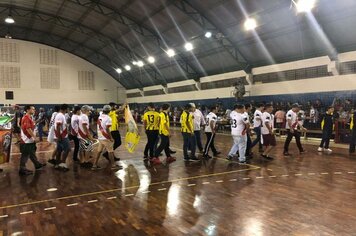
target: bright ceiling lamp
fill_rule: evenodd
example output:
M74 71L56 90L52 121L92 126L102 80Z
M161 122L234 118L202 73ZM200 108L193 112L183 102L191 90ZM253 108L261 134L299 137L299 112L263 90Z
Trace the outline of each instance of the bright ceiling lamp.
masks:
M169 58L170 57L174 57L176 53L175 52L173 49L168 49L166 52Z
M119 68L117 68L116 71L119 75L120 74L122 73L122 70Z
M137 66L139 67L143 67L144 65L143 61L139 60L141 61L137 61Z
M8 17L6 17L4 21L6 22L4 23L13 24L15 23L15 21L10 14Z
M212 37L212 33L208 31L208 32L205 33L205 37L207 38L211 38Z
M131 69L131 66L127 65L126 64L124 68L128 71L132 70Z
M135 61L132 62L133 65L137 65L137 62Z
M251 18L247 18L244 23L244 26L245 30L253 30L257 27L257 23L255 19Z
M293 1L296 6L297 12L301 13L302 12L310 12L315 6L316 0L298 0L296 3L295 0L293 0Z
M184 47L185 47L186 51L190 51L193 50L193 44L188 42L189 43L186 43Z
M155 62L155 58L151 56L149 56L147 60L148 62L152 64L153 63Z

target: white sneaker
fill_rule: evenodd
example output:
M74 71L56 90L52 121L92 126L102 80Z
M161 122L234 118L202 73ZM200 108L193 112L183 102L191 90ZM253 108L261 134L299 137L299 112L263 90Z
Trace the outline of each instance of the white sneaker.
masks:
M331 153L333 151L329 148L324 151Z
M323 150L323 148L322 147L318 147L318 152L322 152Z

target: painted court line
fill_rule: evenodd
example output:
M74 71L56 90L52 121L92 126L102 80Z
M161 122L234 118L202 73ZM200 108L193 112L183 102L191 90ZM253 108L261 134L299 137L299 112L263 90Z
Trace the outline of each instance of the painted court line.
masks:
M202 184L207 185L205 184L210 184L210 182L203 182Z
M334 174L338 174L339 175L343 173L341 172L334 172Z
M261 176L256 176L256 179L263 179L265 177Z
M229 181L234 182L232 181L237 181L237 179L230 179Z
M221 180L214 181L217 183L221 183L225 181L222 180Z
M269 176L269 178L276 178L276 176Z
M244 180L249 180L251 178L247 177L245 178L242 179Z
M87 201L89 203L99 202L97 201L99 200L96 199Z
M79 205L77 204L79 203L73 203L71 204L67 204L68 207L75 206Z
M57 207L50 207L48 208L43 209L46 211L53 210L57 209L55 208Z
M130 194L125 194L125 197L134 196L134 194L132 193Z
M144 191L141 193L146 194L152 192L150 191Z
M188 184L187 186L189 187L197 185L195 184Z
M350 171L350 172L347 173L351 174L355 174L356 172Z
M322 173L320 174L322 175L328 175L330 173L324 172Z
M118 197L114 196L113 197L109 197L106 199L110 200L115 199Z
M26 212L21 212L20 215L32 214L34 212L32 211L24 211Z
M1 215L0 218L7 218L9 216L7 215Z
M158 189L158 191L165 191L167 189L165 188L162 188Z
M100 194L116 192L131 189L139 188L141 186L137 185L136 186L132 186L124 188L117 188L105 190L90 192L81 194L71 195L56 198L41 200L31 202L27 202L23 203L4 206L0 206L0 209L4 209L31 205L42 203L50 202L69 199L77 198L85 196L90 196ZM252 170L260 169L260 167L255 167L257 168L251 168L235 170L223 172L220 172L209 174L200 175L183 178L176 179L158 182L152 183L148 186L153 186L162 184L167 183L171 183L188 180L195 179L210 177L219 176L236 173Z
M290 175L280 175L283 177L288 177Z

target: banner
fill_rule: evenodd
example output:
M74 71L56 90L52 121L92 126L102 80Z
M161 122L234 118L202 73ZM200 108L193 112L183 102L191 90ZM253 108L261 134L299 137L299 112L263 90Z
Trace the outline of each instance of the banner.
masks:
M125 138L125 146L130 153L133 153L138 143L139 143L140 137L136 123L134 119L130 110L129 106L127 105L125 109L125 114L124 112L125 118L125 122L127 125L127 130Z
M10 161L11 142L12 138L11 134L11 130L0 130L0 164L2 164Z

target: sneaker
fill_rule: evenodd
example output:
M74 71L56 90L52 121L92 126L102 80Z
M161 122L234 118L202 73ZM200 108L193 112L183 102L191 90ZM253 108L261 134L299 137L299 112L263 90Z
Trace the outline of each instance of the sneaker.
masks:
M184 158L184 161L189 162L190 160L190 158Z
M207 159L211 159L213 157L209 155L203 155L203 158Z
M48 163L53 164L51 165L56 165L56 160L55 159L52 159L48 160Z
M155 157L150 160L152 163L152 164L156 165L161 164L161 162L159 158L157 157Z
M331 153L333 151L329 148L325 150L326 152Z
M122 169L123 167L119 165L115 165L111 166L112 171L114 169Z
M60 163L59 166L60 169L64 171L68 171L69 169L65 163Z
M171 163L177 160L175 159L177 158L175 158L171 156L169 157L167 157L166 162Z
M261 158L262 157L267 160L274 160L274 158L266 155L261 154Z
M318 147L317 151L320 152L324 151L323 150L323 148L322 147Z
M286 156L290 156L292 155L287 152L284 152L283 155Z
M121 159L114 156L114 161L120 161Z
M44 163L40 163L39 165L35 167L36 170L40 170L45 166L47 165Z
M228 155L226 158L227 160L232 161L234 157L232 155Z
M213 154L214 157L219 156L217 155L221 154L221 152L217 152Z
M95 165L94 164L91 168L92 171L93 169L93 171L102 169L102 167Z
M19 171L19 175L24 176L31 175L34 173L30 170L26 169L20 169Z
M191 161L193 161L196 162L201 160L195 156L193 156L188 159Z
M248 162L245 160L239 160L239 163L242 164L246 164Z

